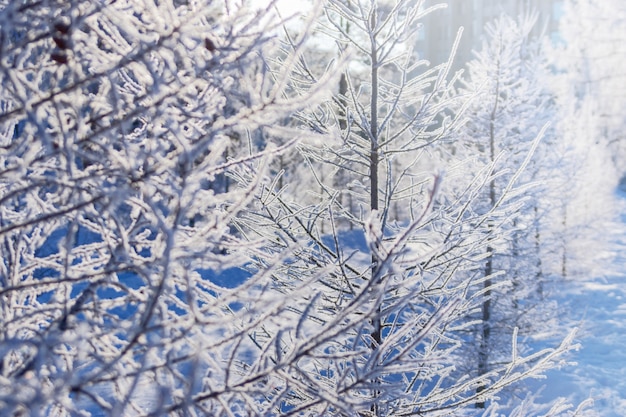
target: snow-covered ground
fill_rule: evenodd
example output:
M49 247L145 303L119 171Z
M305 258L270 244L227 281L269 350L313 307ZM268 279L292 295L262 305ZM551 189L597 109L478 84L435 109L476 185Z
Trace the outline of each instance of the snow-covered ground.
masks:
M565 307L569 316L568 320L579 322L580 331L577 340L582 347L570 359L578 364L548 373L546 380L540 382L545 385L541 402L551 400L558 397L566 397L574 404L578 404L587 399L593 399L593 404L583 414L584 416L621 417L626 416L626 194L621 192L617 194L617 208L621 213L621 222L609 224L605 234L607 240L611 242L610 249L602 259L606 264L604 272L598 276L568 282L555 295Z

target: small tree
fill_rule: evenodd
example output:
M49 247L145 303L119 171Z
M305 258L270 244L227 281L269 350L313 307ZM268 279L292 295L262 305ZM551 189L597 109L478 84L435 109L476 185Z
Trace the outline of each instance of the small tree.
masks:
M306 303L297 310L302 322L295 332L307 337L285 340L279 330L255 339L276 357L297 358L296 375L302 386L284 401L286 413L382 415L444 415L468 413L474 404L481 404L506 386L555 364L555 358L568 349L568 340L557 349L520 357L517 348L517 330L512 329L511 359L476 375L465 375L458 367L466 362L460 350L485 294L469 291L486 280L468 272L484 261L486 248L507 229L499 225L507 215L498 212L516 191L512 180L494 211L479 212L472 209L498 172L492 172L493 164L460 188L431 172L447 167L452 178L466 174L467 162L450 153L448 144L460 137L467 98L456 94L449 76L449 63L431 69L416 59L411 47L421 17L433 10L423 10L421 2L327 1L320 23L320 36L310 48L335 42L338 59L319 65L319 53L304 50L291 90L303 94L337 62L348 61L331 99L296 115L303 127L325 135L317 141L304 142L301 148L321 191L321 199L312 205L290 197L289 190L267 189L260 210L238 221L248 235L276 241L267 252L288 253L289 263L273 273L282 289L293 288L295 276L307 289ZM300 44L287 38L287 46L298 52ZM354 198L349 206L341 196L348 191ZM261 230L255 225L262 224L273 227Z
M459 151L471 155L478 154L478 168L486 167L491 171L488 186L482 199L475 202L475 211L492 214L484 232L489 235L485 263L483 269L484 279L476 290L483 298L476 338L477 373L486 374L493 365L509 355L507 335L515 328L528 337L540 332L544 337L557 329L549 330L546 317L555 318L554 307L543 300L544 266L545 246L554 244L550 239L555 227L546 226L546 220L553 220L556 209L560 212L560 197L553 194L553 188L560 174L556 169L564 167L553 156L556 145L553 129L548 130L548 123L555 120L556 112L553 98L544 84L547 72L547 62L542 54L540 41L529 38L537 15L522 15L518 21L504 15L486 26L487 37L475 59L468 64L467 91L478 93L466 112L470 121L463 127L461 136L465 138L468 148ZM501 230L494 234L495 227Z

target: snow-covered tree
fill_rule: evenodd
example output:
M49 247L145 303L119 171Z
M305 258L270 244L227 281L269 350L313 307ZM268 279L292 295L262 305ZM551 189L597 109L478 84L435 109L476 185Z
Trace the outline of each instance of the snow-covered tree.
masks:
M554 130L548 125L555 122L557 114L553 97L547 87L548 62L541 48L541 40L530 37L537 15L525 14L517 20L505 15L486 25L486 38L473 61L469 63L465 89L477 92L467 111L468 123L461 129L464 145L457 148L459 152L477 156L477 170L486 167L491 171L488 185L482 198L474 202L476 211L493 213L485 232L492 235L486 248L486 257L482 272L485 278L476 290L484 296L476 337L476 372L483 373L509 355L507 335L516 327L527 338L539 333L544 337L557 329L555 325L551 331L547 319L556 317L555 306L547 305L543 297L543 285L547 278L543 264L546 250L559 243L554 241L555 229L550 223L559 218L563 196L555 193L560 191L563 166L559 156ZM495 227L508 231L503 234L491 232Z
M267 395L261 388L271 367L280 374L280 366L270 366L262 355L253 355L252 333L259 320L240 308L271 311L282 300L264 296L263 275L235 291L232 282L252 274L239 269L253 259L257 242L241 242L231 219L253 202L256 188L266 179L264 166L297 136L297 132L280 129L278 121L316 99L312 89L305 103L285 100L282 89L289 67L271 73L264 58L277 48L270 36L278 31L269 9L256 11L234 2L44 0L3 2L0 12L0 88L2 135L0 157L0 403L1 415L177 415L181 413L212 415L257 412ZM231 186L241 175L254 178L244 187ZM230 272L227 283L221 271Z

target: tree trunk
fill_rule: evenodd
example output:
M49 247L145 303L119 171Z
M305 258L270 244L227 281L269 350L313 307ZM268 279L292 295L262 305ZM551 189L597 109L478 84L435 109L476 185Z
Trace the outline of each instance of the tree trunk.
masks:
M478 358L478 375L481 376L486 374L489 370L489 354L491 331L491 288L493 283L490 277L493 273L493 256L494 250L491 244L486 247L487 259L485 266L484 275L485 279L483 283L484 297L481 309L482 316L481 337ZM496 148L496 121L499 104L499 83L500 63L498 60L496 73L498 78L496 81L495 92L495 99L493 108L490 117L489 135L490 161L493 164L495 160ZM492 177L489 184L489 209L494 209L497 203L496 196L496 186L495 179ZM480 393L486 389L487 384L483 384L477 388L476 392ZM477 408L485 408L485 401L480 401L475 404ZM490 236L493 232L493 224L489 223L487 232ZM492 167L491 175L494 174L495 167ZM489 235L488 239L492 239Z
M378 76L378 48L375 35L371 37L370 59L371 61L371 85L370 114L370 159L369 163L370 189L370 212L378 211L379 207L379 182L378 171L379 165L378 142L378 85L379 81ZM376 308L377 314L372 319L372 350L378 349L382 341L381 305ZM372 251L371 260L371 280L379 279L376 275L381 260L378 257L378 251ZM377 416L381 413L376 399L380 394L380 390L374 389L373 396L374 401L371 407L372 414ZM370 33L375 34L377 22L376 10L373 10L371 15L370 24ZM381 381L372 381L375 386Z

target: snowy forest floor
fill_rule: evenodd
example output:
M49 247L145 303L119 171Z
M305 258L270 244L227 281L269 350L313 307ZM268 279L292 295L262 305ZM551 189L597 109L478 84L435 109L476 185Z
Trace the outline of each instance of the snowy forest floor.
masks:
M574 405L591 398L594 404L584 412L584 416L619 417L626 417L626 192L618 191L615 196L615 208L619 214L615 219L605 222L603 234L609 244L600 259L603 266L602 273L561 283L562 288L553 295L565 309L568 323L572 321L580 328L577 341L582 347L568 359L577 364L564 367L547 374L547 379L533 382L545 386L539 402L547 402L559 397L567 397Z

